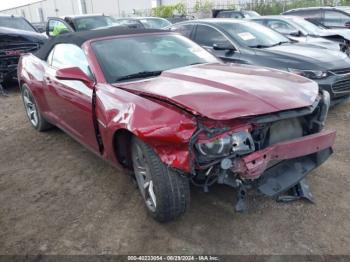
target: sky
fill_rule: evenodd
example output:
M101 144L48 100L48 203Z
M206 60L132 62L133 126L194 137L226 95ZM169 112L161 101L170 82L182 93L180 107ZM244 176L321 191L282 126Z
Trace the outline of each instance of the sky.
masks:
M36 2L39 0L0 0L0 10L8 9L11 8L19 6L28 4L29 3Z

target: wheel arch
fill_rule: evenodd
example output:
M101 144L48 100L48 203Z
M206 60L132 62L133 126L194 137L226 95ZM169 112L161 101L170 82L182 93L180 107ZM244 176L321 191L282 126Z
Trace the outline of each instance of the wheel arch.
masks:
M131 149L131 143L132 137L136 135L129 130L125 128L121 128L116 130L115 129L113 136L113 148L115 156L120 165L128 169L132 170Z

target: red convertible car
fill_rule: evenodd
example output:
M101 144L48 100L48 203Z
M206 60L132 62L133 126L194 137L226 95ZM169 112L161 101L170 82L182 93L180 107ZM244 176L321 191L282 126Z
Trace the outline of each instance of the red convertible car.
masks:
M59 127L98 155L117 166L133 171L141 194L150 213L156 220L164 222L177 218L189 208L190 194L190 184L203 187L205 191L215 183L228 185L234 188L237 195L236 210L244 210L247 189L253 188L270 197L285 199L292 196L285 194L294 192L294 198L311 197L304 182L305 176L322 163L332 154L335 132L323 130L330 103L329 94L325 91L320 92L316 83L305 78L284 72L260 67L220 63L215 57L188 39L175 33L156 30L134 30L119 28L111 28L101 30L65 34L51 39L35 54L22 55L19 63L18 74L25 109L32 126L40 132L54 126Z

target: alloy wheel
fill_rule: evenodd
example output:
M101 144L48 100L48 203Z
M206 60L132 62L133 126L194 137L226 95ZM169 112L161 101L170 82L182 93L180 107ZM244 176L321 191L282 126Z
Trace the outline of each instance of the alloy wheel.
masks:
M140 146L141 145L136 144L135 149L132 155L133 161L134 171L138 186L147 206L150 211L155 212L157 204L156 196L154 190L154 186L149 166L145 158L145 156Z
M27 89L26 88L23 92L23 98L24 104L26 111L28 117L33 126L35 126L35 128L38 124L38 113L37 108L34 102L32 97Z

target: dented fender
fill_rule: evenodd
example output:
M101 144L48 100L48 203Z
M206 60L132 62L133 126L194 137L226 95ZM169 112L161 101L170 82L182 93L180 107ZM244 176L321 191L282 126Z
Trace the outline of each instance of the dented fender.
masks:
M189 141L197 128L196 117L177 108L170 105L165 105L160 102L154 101L118 88L112 89L106 85L101 84L96 87L96 114L98 121L99 129L104 146L104 157L116 165L120 165L120 161L116 157L114 145L114 134L121 130L127 130L152 147L156 152L164 163L172 167L186 172L190 172L190 160Z

